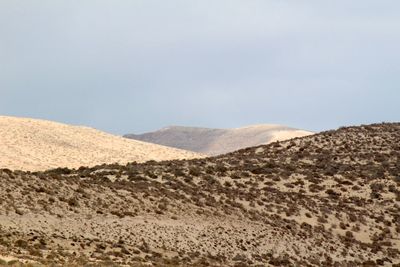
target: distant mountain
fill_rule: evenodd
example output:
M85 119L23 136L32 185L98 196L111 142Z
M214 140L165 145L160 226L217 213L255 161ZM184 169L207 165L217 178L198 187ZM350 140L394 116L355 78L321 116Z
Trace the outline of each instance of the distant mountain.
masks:
M240 128L228 129L218 129L194 127L173 126L164 128L157 131L141 134L128 134L123 137L177 148L196 152L212 156L228 153L240 149L270 143L276 141L281 141L297 137L301 137L313 134L312 132L301 130L279 125L266 124L254 125Z
M0 168L24 170L34 171L60 167L64 167L77 168L81 166L92 166L105 163L118 163L125 164L132 161L143 162L150 160L161 160L184 159L200 157L198 154L173 148L131 140L86 127L68 125L49 121L25 118L0 116Z

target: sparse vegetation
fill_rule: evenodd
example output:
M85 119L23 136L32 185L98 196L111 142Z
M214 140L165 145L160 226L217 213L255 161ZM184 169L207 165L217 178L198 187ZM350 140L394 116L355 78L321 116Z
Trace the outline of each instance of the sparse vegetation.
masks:
M48 265L67 264L71 266L115 266L119 265L140 266L150 263L156 266L264 266L268 264L274 266L368 266L400 264L399 240L400 224L400 146L400 124L380 124L360 127L348 127L311 136L254 148L249 148L212 158L191 160L152 161L140 164L132 162L124 166L116 164L74 169L59 169L33 173L0 169L2 184L0 188L0 252L6 252L21 258L28 257L39 264Z

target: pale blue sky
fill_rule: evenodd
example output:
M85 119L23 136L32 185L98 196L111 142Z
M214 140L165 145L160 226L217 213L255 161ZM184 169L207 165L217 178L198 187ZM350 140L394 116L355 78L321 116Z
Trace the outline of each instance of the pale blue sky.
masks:
M86 125L117 134L145 132L169 125L183 125L213 127L236 127L258 123L277 123L317 131L347 125L386 121L400 121L400 0L337 0L333 1L309 0L180 0L135 0L86 0L82 1L32 0L0 0L0 114L48 119L73 124Z

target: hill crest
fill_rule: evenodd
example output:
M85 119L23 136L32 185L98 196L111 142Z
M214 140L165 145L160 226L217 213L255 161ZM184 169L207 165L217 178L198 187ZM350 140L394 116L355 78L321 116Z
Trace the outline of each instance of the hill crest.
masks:
M165 160L201 157L201 155L191 152L134 140L129 140L125 138L106 133L86 126L74 126L45 120L4 116L0 116L0 145L2 149L0 156L0 167L3 168L29 170L34 171L60 167L64 167L77 168L83 166L92 166L105 163L119 163L124 164L132 161L143 162L149 160Z
M274 124L258 124L238 128L228 129L176 126L168 126L157 131L141 134L128 134L123 137L178 148L204 154L211 156L219 155L227 153L247 147L270 143L276 141L280 141L302 136L314 134L311 132Z

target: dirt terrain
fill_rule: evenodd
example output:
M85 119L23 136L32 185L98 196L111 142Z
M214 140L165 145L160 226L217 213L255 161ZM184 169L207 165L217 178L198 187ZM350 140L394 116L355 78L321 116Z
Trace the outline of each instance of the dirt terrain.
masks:
M52 168L62 167L77 168L81 166L92 166L105 163L118 163L125 164L132 161L141 162L153 160L190 159L203 156L192 152L177 149L128 139L102 132L88 127L74 126L48 121L35 119L0 116L0 168L6 168L19 170L40 171Z
M311 132L292 128L280 125L268 124L262 124L258 125L253 125L239 128L227 129L220 129L193 127L173 126L167 127L154 132L139 134L129 134L124 136L128 138L173 147L186 150L208 155L213 156L224 154L248 147L256 146L270 143L276 141L283 141L297 137L301 137L314 134Z
M42 172L0 170L0 253L7 261L14 258L45 265L86 266L270 266L400 266L400 123L343 128L306 137L249 148L217 157L188 160L102 165L90 168L83 167L76 170L58 169Z

